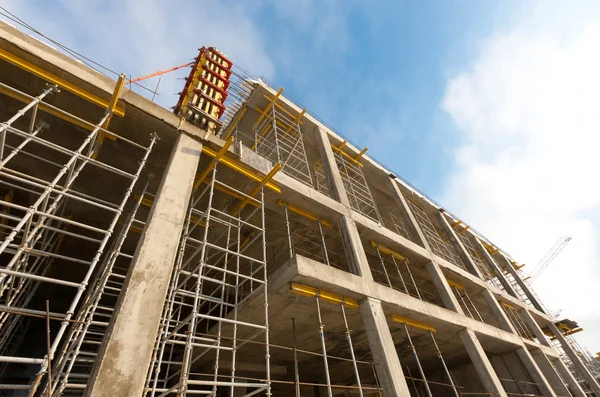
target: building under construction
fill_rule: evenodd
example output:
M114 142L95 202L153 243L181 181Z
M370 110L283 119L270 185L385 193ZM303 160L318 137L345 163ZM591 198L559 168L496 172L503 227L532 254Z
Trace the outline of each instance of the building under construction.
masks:
M5 23L0 25L0 396L196 396L231 397L254 396L450 396L600 396L597 361L569 335L582 329L573 321L552 318L524 278L521 265L487 239L402 180L287 97L282 90L241 70L224 54L212 47L200 49L173 112L133 92L125 76L112 79Z

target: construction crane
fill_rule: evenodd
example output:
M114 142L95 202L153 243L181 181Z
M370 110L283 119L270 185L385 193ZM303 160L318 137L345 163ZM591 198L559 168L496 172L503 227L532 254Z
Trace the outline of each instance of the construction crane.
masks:
M537 279L540 275L549 265L568 243L571 239L571 237L565 237L558 238L558 240L534 268L530 276L529 281L530 284Z
M188 62L188 63L170 68L168 69L161 70L150 74L135 78L127 81L128 84L134 83L151 78L156 76L160 76L173 71L189 66L193 65L194 62Z

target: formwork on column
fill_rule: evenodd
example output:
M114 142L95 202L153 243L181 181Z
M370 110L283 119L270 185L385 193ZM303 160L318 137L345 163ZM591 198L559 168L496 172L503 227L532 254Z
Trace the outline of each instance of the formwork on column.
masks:
M278 103L278 96L276 96L269 103L253 126L253 132L254 143L251 149L275 163L283 164L282 172L313 188L313 182L306 154L301 127L301 120L304 113L294 115Z
M99 273L91 283L78 314L65 339L66 343L59 351L53 364L52 373L52 383L50 387L50 393L53 397L64 396L83 396L100 348L124 284L139 237L145 224L140 218L144 219L147 213L142 206L151 206L152 202L145 190L132 199L133 203L128 216L121 226L119 232L101 266Z
M148 396L219 395L233 396L242 391L251 395L270 395L270 371L264 195L263 188L281 167L278 165L258 183L218 167L215 159L197 178L182 235L181 244L171 280L153 360L147 382ZM249 341L257 341L259 336L263 341L261 354L253 355L255 379L239 378L245 374L237 370L237 359L245 356ZM260 300L262 309L251 315L240 310L246 305ZM217 158L226 153L226 145Z
M58 95L55 87L48 88L36 98L0 83L1 88L13 97L29 98L30 102L0 127L0 188L5 198L0 201L3 210L0 215L3 240L0 249L3 264L0 268L0 355L5 366L0 377L2 390L19 390L33 395L46 377L49 364L63 341L69 327L73 325L88 285L97 272L110 238L141 173L155 141L149 137L145 144L136 143L105 129L112 115L112 108L95 125L44 102L48 95ZM24 324L26 317L30 323L29 332L34 340L49 341L49 347L33 345L11 346L11 339ZM38 112L42 105L44 110L51 109L56 118L45 118L51 123L56 123L58 128L40 122ZM35 374L32 378L19 378L16 373ZM72 120L78 127L77 129L62 120ZM19 373L18 366L26 366L26 370ZM129 157L123 159L122 152L127 152ZM4 195L11 191L10 200Z
M344 185L351 207L358 212L378 223L382 223L382 220L374 200L367 182L361 168L360 163L356 160L351 158L341 150L345 143L344 141L343 144L334 148L334 157Z
M440 236L441 231L437 231L427 213L416 203L412 200L408 199L409 206L429 245L434 254L463 269L466 270L466 267L457 250L448 239L442 239Z

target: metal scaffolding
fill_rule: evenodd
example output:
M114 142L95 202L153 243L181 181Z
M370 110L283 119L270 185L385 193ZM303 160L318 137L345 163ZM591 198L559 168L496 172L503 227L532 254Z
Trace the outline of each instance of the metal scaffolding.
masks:
M332 236L336 231L333 224L329 221L319 217L299 207L283 201L278 201L278 205L283 207L285 216L287 240L287 250L289 258L293 258L296 253L309 258L344 271L351 272L348 263L344 250L341 253L331 248L334 239L338 240L336 245L342 245L339 236ZM308 220L314 222L315 228L308 228L302 223L294 221L290 221L290 212ZM326 228L328 233L323 232Z
M0 214L3 239L0 250L4 262L0 270L0 362L7 364L28 365L37 372L31 383L5 383L8 377L0 375L2 389L27 391L33 395L50 368L50 364L70 325L77 324L76 318L87 286L97 272L106 247L156 140L152 137L148 146L131 141L106 130L114 108L120 87L114 91L112 106L96 125L91 123L42 101L58 89L51 87L35 98L1 83L2 92L12 97L21 99L29 98L30 102L0 127L0 188L14 192L0 201L3 210ZM54 333L47 324L46 332L49 344L47 352L39 355L19 356L12 339L17 329L24 328L26 316L36 322L36 328L40 329L40 318L61 323ZM47 131L37 117L38 111L43 110L73 123L86 131L74 130L67 136L52 128ZM133 161L129 164L115 161L111 156L98 156L104 139L116 140L104 152L118 145L120 150L128 150ZM58 302L50 301L44 312L37 294L40 290L44 296L50 291L61 297ZM24 115L30 115L29 123L22 123ZM3 370L10 371L9 365Z
M334 147L334 157L349 200L350 205L353 209L376 222L382 224L383 222L361 168L362 166L358 161L348 156L342 149L345 142L339 147Z
M466 231L466 229L461 229L456 232L456 234L466 250L473 262L477 267L482 275L484 280L491 285L501 290L506 290L490 266L483 257L482 253L474 247L475 245Z
M73 396L79 396L83 395L99 350L111 319L133 257L133 253L123 252L125 241L130 239L132 247L136 247L145 222L136 218L138 211L143 203L150 206L146 192L147 183L141 194L136 197L127 219L123 224L113 243L108 255L100 266L100 271L88 292L83 302L75 323L70 329L65 344L59 352L52 369L53 377L50 392L53 397L64 395Z
M282 91L282 88L274 98L269 98L269 103L253 126L253 134L254 142L251 149L275 163L283 164L282 172L313 188L313 182L305 149L301 127L301 122L304 112L294 115L282 106L277 100Z
M326 175L323 163L319 160L316 160L313 164L313 171L315 178L315 189L320 192L330 197L331 197L331 192L327 176Z
M431 221L429 217L421 207L412 200L408 199L409 206L426 239L430 247L434 254L463 269L466 270L466 266L460 257L456 248L448 239L443 240Z
M501 302L501 306L515 329L520 336L524 338L532 341L535 339L535 335L516 308L504 302Z
M265 392L267 396L271 395L268 310L264 196L263 187L281 167L280 163L256 186L249 191L225 183L217 178L217 162L226 150L226 145L203 173L197 177L196 188L205 182L203 189L195 189L192 194L179 250L163 312L161 326L147 383L149 396L165 396L174 394L180 396L200 394L215 395L222 393L232 397L243 390L247 396ZM264 339L264 375L260 381L245 381L236 375L238 349L262 335ZM242 319L240 308L253 300L263 300L264 309L262 314Z

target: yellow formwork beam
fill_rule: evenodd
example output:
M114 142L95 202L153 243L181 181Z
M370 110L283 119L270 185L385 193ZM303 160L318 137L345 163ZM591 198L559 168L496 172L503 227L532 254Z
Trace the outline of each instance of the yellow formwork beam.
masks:
M259 183L248 195L249 197L244 198L240 204L232 211L232 215L235 216L252 200L250 197L254 197L262 188L264 186L269 182L282 167L282 163L277 163L273 168Z
M358 302L354 299L342 296L338 294L319 289L309 286L292 282L290 285L290 291L295 294L310 297L318 297L322 299L330 302L339 304L343 303L347 307L356 309L360 307L359 306Z
M65 80L35 65L28 62L5 50L0 49L0 59L10 63L40 78L58 86L66 91L70 92L102 108L109 108L110 104L109 102L81 88L76 85ZM115 107L114 112L117 116L123 117L125 115L125 111L123 108Z
M197 189L204 180L208 177L209 173L213 170L215 166L221 159L225 155L229 148L234 142L234 138L230 137L219 151L205 170L201 174L197 175L193 188Z
M296 115L294 115L277 102L278 96L276 97L271 97L267 94L263 94L264 98L268 100L273 103L276 107L287 114L293 121L297 121L301 124L303 124L301 120L300 120L305 113L307 109L303 109L300 114Z
M447 279L447 281L449 285L454 287L460 290L465 290L465 287L462 285L454 281Z
M312 213L294 205L284 201L278 199L277 203L279 207L287 207L291 211L299 215L311 220L316 221L320 221L322 225L328 227L332 227L332 223L327 220L320 217Z
M409 261L406 257L399 253L372 240L371 239L370 243L372 247L377 249L382 253L395 257L397 259L405 261L408 263Z
M365 147L364 149L360 151L358 155L354 158L354 160L359 161L362 156L367 152L368 148L369 147Z
M263 110L263 111L255 123L252 128L253 131L256 127L262 120L266 115L267 114L269 109L268 106ZM277 100L282 93L284 89L285 88L281 87L275 96L271 101L274 102Z
M349 160L351 162L361 167L363 167L362 162L361 164L359 160L367 149L367 148L363 149L356 158L353 157L342 150L345 145L348 143L345 139L339 146L335 146L334 144L330 144L334 152L340 152L342 156Z
M507 303L503 302L500 303L507 308L512 310L516 310L515 307Z
M220 158L220 163L221 163L245 176L255 181L259 182L263 179L260 175L234 160L224 157ZM271 182L265 183L265 187L277 193L281 193L280 187L275 184ZM216 156L218 152L203 145L202 152L212 157Z
M436 328L432 325L419 321L410 319L405 317L394 314L392 314L391 317L392 321L402 324L406 324L408 326L422 330L436 332Z
M112 116L114 112L123 87L125 83L126 76L122 73L119 77L115 86L109 105L107 109L108 116L100 128L107 129L111 120ZM115 142L116 138L114 135L105 134L101 129L97 134L96 144L98 145L90 157L93 159L96 159L99 153L102 144L105 139L109 139Z

